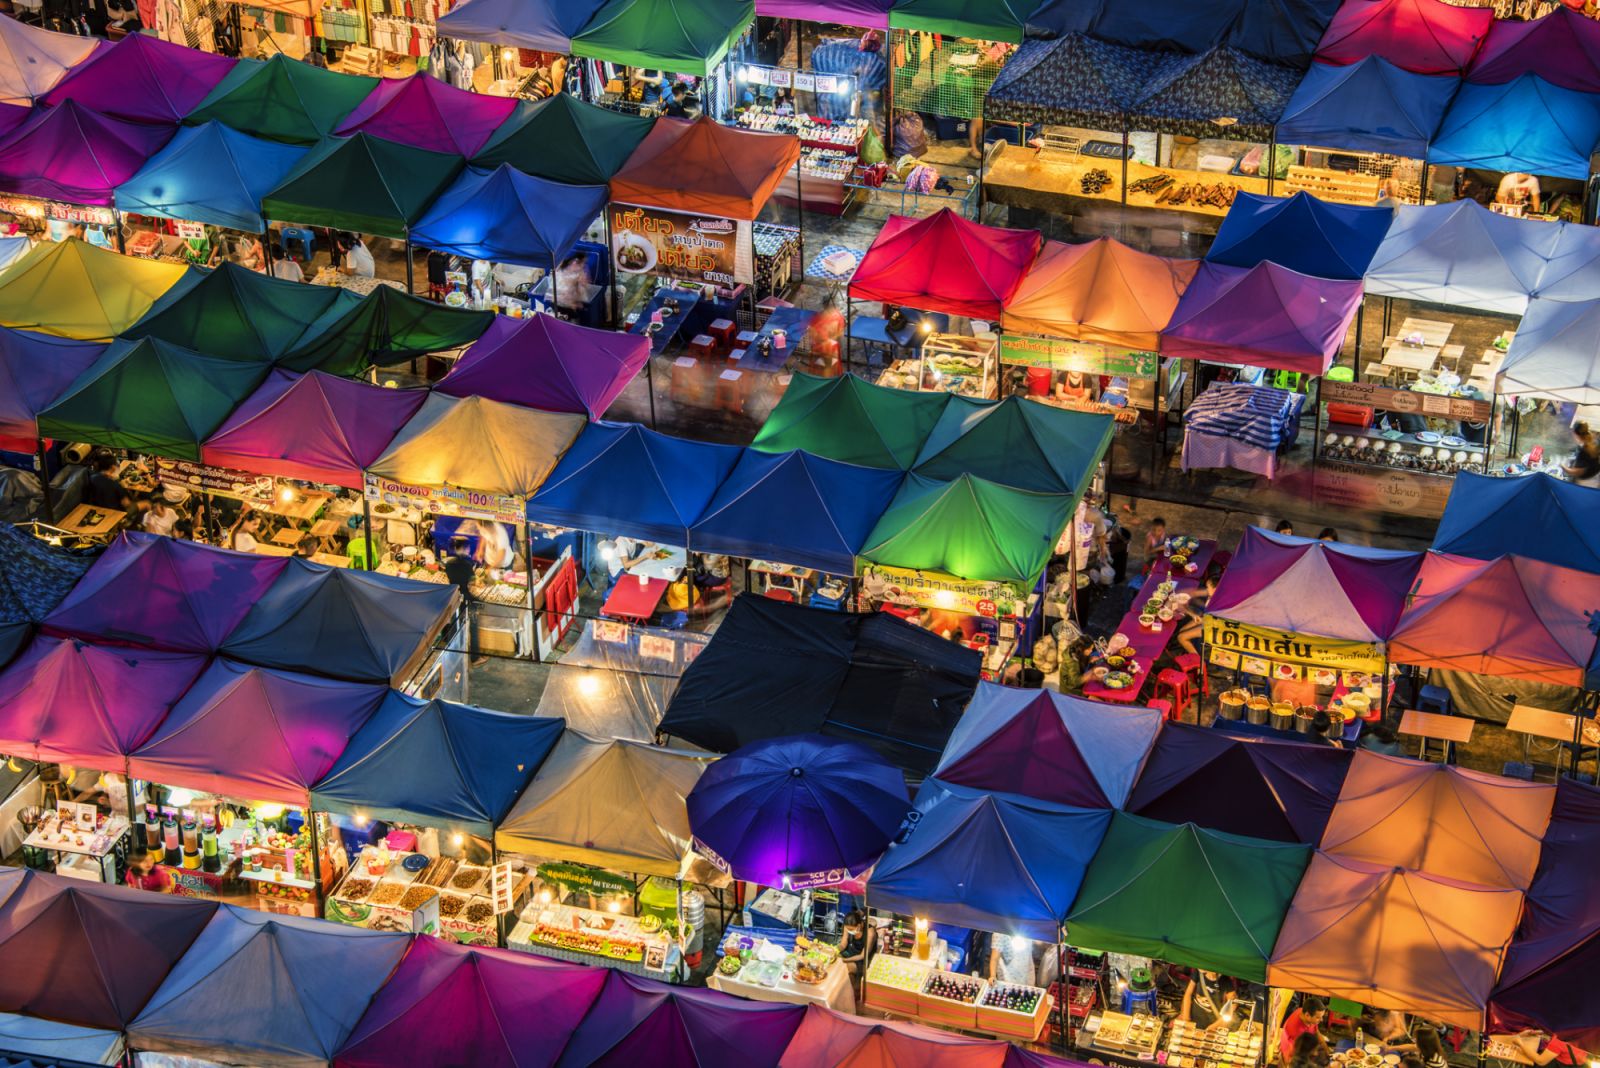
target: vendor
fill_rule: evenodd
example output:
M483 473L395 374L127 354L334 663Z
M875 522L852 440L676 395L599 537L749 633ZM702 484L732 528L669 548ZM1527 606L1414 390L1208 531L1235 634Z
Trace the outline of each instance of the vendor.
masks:
M1495 203L1514 206L1522 204L1537 214L1541 209L1541 192L1539 180L1531 174L1516 172L1503 175L1496 192Z
M341 235L340 244L342 259L339 272L348 276L371 278L375 278L375 260L358 233Z
M1243 1006L1248 1000L1238 983L1215 972L1199 971L1190 976L1183 993L1178 1017L1207 1030L1230 1030L1246 1021Z
M1600 443L1597 443L1587 423L1580 421L1571 426L1575 448L1562 465L1562 470L1569 481L1581 486L1600 487Z
M1068 370L1055 386L1054 391L1057 400L1067 403L1087 404L1095 399L1095 389L1082 371Z
M250 553L256 551L260 543L258 538L261 528L261 517L256 513L247 509L240 512L239 518L230 530L227 539L227 548Z
M1296 1040L1303 1034L1312 1034L1320 1037L1320 1028L1326 1017L1326 1004L1320 998L1312 996L1304 999L1299 1008L1292 1010L1284 1022L1280 1039L1280 1053L1283 1060L1287 1062L1290 1058L1295 1046Z
M1556 1037L1536 1030L1525 1030L1514 1036L1514 1040L1531 1062L1540 1068L1553 1063L1568 1066L1582 1066L1590 1063L1591 1054ZM1433 1041L1438 1041L1435 1033Z
M1037 978L1034 956L1034 941L1018 934L1006 935L995 934L992 941L989 966L989 977L992 982L1003 982L1035 987Z
M83 496L84 502L95 508L127 511L130 503L128 492L114 476L120 462L111 453L98 453L90 466L92 471L87 481Z
M872 946L872 936L865 913L857 908L845 916L843 923L843 939L840 950L840 958L852 976L864 971Z

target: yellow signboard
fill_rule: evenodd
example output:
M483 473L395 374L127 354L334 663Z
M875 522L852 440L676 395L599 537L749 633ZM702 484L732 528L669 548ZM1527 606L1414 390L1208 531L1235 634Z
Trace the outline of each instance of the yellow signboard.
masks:
M989 617L1009 617L1026 610L1028 589L1020 584L996 581L972 582L939 571L923 571L865 562L859 564L863 592L870 602L911 603L923 608L931 608Z
M1385 667L1386 659L1383 644L1296 634L1271 628L1240 623L1208 614L1204 619L1203 641L1213 650L1221 650L1259 657L1276 662L1381 674Z

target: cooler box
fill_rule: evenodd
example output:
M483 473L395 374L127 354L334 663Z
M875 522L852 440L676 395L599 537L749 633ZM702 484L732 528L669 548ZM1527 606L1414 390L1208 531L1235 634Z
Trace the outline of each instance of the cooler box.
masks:
M1373 407L1336 402L1327 404L1328 421L1333 424L1350 425L1366 428L1371 426L1374 414Z

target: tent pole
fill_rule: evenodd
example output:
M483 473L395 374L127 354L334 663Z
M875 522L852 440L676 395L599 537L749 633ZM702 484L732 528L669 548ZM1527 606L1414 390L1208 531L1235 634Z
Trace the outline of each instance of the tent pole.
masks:
M131 757L125 756L123 772L125 779L125 789L127 800L129 824L130 828L137 824L135 799L132 787L133 779L131 772ZM143 842L136 842L135 845L143 845Z
M805 256L804 231L803 167L801 158L797 158L795 166L796 182L797 217L797 241L801 271L801 275L796 285L803 285L805 276L806 261Z
M265 268L265 273L270 276L273 274L272 240L269 226L264 228L261 232L261 238Z
M532 559L533 553L532 524L527 520L524 506L524 518L522 524L524 528L525 573L527 577L527 599L530 616L530 630L532 637L530 645L533 660L542 661L542 652L539 647L538 636L538 623L536 614Z
M1274 125L1269 135L1268 150L1265 162L1266 166L1266 183L1267 191L1266 195L1270 198L1274 195L1274 181L1276 141L1276 129Z
M56 520L53 495L47 462L46 450L43 438L36 438L36 452L42 491L42 499L43 517L46 522L53 525Z
M608 328L614 330L618 328L618 311L616 303L616 287L611 213L608 204L603 213L606 240L607 256L612 258L612 262L608 264L606 301ZM554 281L552 277L552 297L554 297Z
M322 873L321 844L315 814L312 810L309 794L305 804L306 823L308 827L312 866L312 880L315 884L314 891L320 909L322 893ZM289 876L293 877L294 873L290 871Z
M122 217L119 210L112 208L113 221L118 253L126 254L125 240L123 235L122 224Z
M1356 369L1355 377L1359 380L1359 366L1363 335L1363 324L1365 312L1365 296L1364 293L1358 302L1355 331L1354 348L1354 357Z
M1057 972L1056 985L1061 995L1057 999L1060 1026L1059 1030L1060 1044L1057 1048L1064 1052L1071 1047L1070 1029L1071 1019L1065 996L1068 988L1066 967L1064 961L1064 944L1065 932L1059 923L1056 944Z
M375 560L370 499L363 492L362 501L362 506L364 525L364 536L366 552L366 570L374 570L376 566Z
M653 366L653 353L647 356L646 363L647 391L649 400L650 424L652 430L657 429L657 418Z
M1126 217L1128 174L1128 162L1130 139L1126 115L1122 132L1121 173L1121 201L1123 210L1119 214L1119 240L1126 240Z

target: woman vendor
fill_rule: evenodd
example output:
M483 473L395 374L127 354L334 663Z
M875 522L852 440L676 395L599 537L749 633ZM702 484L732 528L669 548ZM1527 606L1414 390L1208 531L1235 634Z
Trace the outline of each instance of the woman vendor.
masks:
M1207 1030L1231 1030L1247 1022L1249 1018L1247 1007L1250 1000L1249 993L1235 980L1210 971L1197 971L1190 976L1183 993L1178 1015L1180 1019L1191 1022Z

